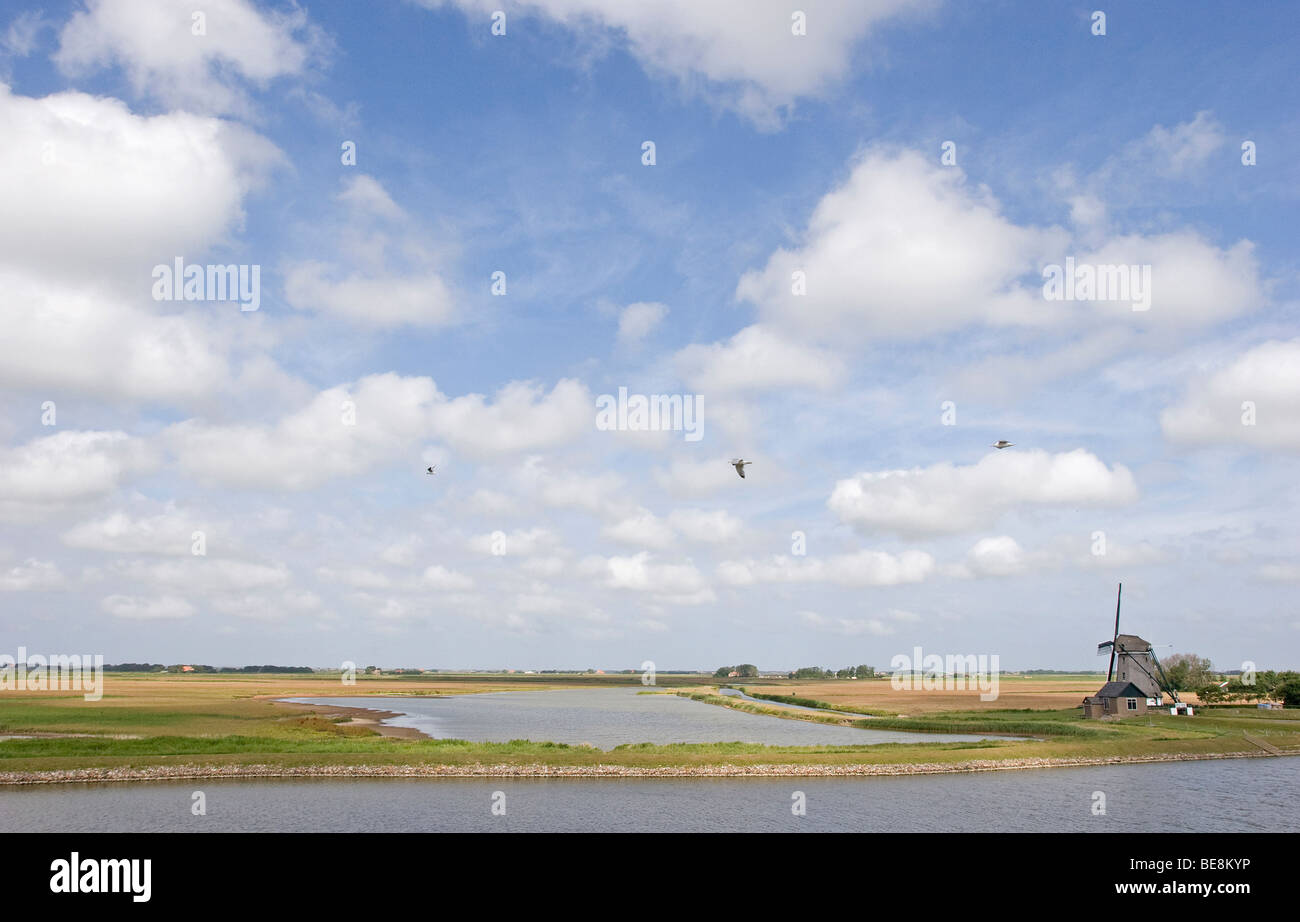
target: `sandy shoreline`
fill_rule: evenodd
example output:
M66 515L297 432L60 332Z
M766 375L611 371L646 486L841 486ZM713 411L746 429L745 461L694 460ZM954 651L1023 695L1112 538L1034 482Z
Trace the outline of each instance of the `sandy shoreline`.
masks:
M405 713L377 708L351 707L293 702L277 698L270 698L277 705L288 708L299 708L304 716L313 713L327 719L346 717L350 719L339 724L345 726L365 726L382 736L403 739L432 739L428 735L414 728L400 727L386 725L381 722L391 718L407 716ZM382 697L397 697L386 695Z
M611 765L579 766L552 766L539 764L399 765L310 765L304 766L244 765L175 765L134 768L92 768L29 772L0 772L0 785L22 785L216 779L379 778L723 778L904 776L1070 767L1248 758L1274 758L1279 757L1259 750L1208 755L1173 754L1135 757L978 760L956 763L823 765L775 764L646 767Z

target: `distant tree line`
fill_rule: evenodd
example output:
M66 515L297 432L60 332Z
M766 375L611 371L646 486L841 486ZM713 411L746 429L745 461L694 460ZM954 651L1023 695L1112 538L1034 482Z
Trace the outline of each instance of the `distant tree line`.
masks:
M1270 700L1279 701L1287 707L1300 707L1300 672L1269 670L1255 673L1253 684L1244 682L1240 676L1229 677L1225 682L1212 682L1195 690L1199 698L1206 703L1256 702Z
M790 679L841 679L872 678L875 674L874 667L867 665L859 665L842 668L837 670L831 667L801 667L787 674Z
M278 673L311 674L315 671L311 667L299 666L258 665L238 667L216 667L198 664L177 664L173 665L142 663L123 663L119 664L108 664L103 667L105 672L157 672L180 673L184 672L201 673Z
M1170 686L1177 691L1195 693L1203 703L1255 702L1272 700L1281 702L1288 707L1300 706L1300 674L1295 671L1279 671L1269 670L1256 672L1248 682L1241 674L1229 674L1216 671L1210 659L1190 653L1177 653L1160 662Z
M105 672L158 672L165 671L168 667L164 664L136 663L123 663L121 664L108 664L102 667Z
M713 674L715 678L728 678L734 671L739 677L746 678L759 677L759 670L754 664L740 664L740 665L719 667Z

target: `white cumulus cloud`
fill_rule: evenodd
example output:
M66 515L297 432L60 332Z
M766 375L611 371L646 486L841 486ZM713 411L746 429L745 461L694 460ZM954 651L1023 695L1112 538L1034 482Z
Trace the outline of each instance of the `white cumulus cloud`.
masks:
M944 462L930 467L862 473L836 483L827 505L841 521L867 533L882 531L912 536L951 534L987 527L1006 511L1021 506L1119 506L1135 501L1139 492L1130 470L1118 464L1110 468L1088 451L1081 449L1055 454L1039 451L1005 451L989 454L974 465L962 466Z
M903 14L927 11L938 6L937 0L813 0L793 6L783 0L642 0L638 2L611 2L607 0L527 0L508 9L540 15L578 32L589 32L595 26L625 41L628 51L652 74L669 76L685 84L705 83L716 98L766 126L778 121L781 110L802 97L817 95L847 73L856 44L876 27ZM489 22L492 12L502 8L496 0L419 0L433 9L453 3L483 23ZM795 10L806 15L806 34L795 35Z
M1222 367L1197 377L1189 386L1184 398L1161 413L1161 427L1166 437L1173 441L1191 445L1240 445L1266 449L1300 450L1300 339L1265 342L1237 356Z
M319 39L308 24L305 11L295 7L285 12L263 11L247 0L206 0L198 6L188 0L86 0L86 8L74 14L63 28L55 61L65 73L77 75L115 64L123 69L137 93L151 96L171 105L199 111L226 112L246 110L245 85L264 87L275 79L304 73ZM198 34L195 12L203 13L202 34Z

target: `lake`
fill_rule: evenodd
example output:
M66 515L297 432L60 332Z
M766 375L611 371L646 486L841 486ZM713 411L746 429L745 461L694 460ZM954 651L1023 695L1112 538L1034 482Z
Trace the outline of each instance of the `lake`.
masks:
M285 700L303 703L400 711L405 715L384 721L389 725L415 728L431 737L503 743L515 739L591 745L608 750L622 744L655 743L751 742L772 745L820 745L976 741L988 736L859 729L748 713L667 694L641 694L641 689L619 688L504 692L435 697L290 698Z

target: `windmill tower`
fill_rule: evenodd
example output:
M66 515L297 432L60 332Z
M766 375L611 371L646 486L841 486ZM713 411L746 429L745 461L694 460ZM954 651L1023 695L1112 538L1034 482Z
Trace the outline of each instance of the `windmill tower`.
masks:
M1098 649L1102 655L1110 651L1114 664L1114 681L1135 684L1147 698L1160 698L1165 685L1163 673L1150 643L1139 636L1130 634L1118 634L1113 641L1099 644Z
M1123 588L1121 583L1117 600L1114 634L1112 640L1098 644L1097 651L1099 655L1111 655L1106 684L1097 693L1084 700L1085 716L1096 717L1109 715L1124 716L1128 714L1143 713L1151 706L1158 706L1163 699L1162 694L1167 691L1175 703L1179 702L1178 694L1169 681L1155 654L1152 644L1138 635L1119 633L1120 603Z

